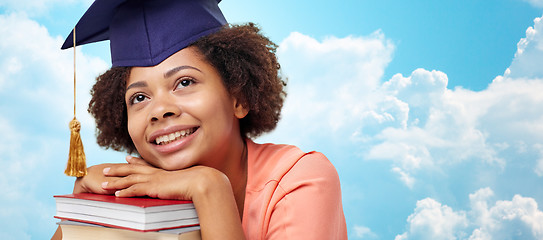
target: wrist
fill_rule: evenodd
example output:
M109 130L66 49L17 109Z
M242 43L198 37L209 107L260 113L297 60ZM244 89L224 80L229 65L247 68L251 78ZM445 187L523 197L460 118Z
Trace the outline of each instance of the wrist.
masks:
M83 177L79 177L75 180L74 184L73 193L75 194L89 192L85 190L83 182Z
M221 195L232 195L232 188L229 180L227 176L223 173L213 168L206 167L201 169L203 173L198 175L197 184L195 184L192 195L192 198L195 202L204 200L211 198L215 198Z

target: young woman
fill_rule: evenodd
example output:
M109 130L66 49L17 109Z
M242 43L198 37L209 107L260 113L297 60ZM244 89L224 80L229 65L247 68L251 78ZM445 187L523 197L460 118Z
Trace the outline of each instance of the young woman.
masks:
M257 27L252 24L233 26L221 24L220 28L198 38L154 64L117 66L113 55L114 66L99 77L91 92L92 96L88 111L96 118L98 145L136 155L127 157L127 164L103 164L90 167L86 176L76 180L74 193L87 192L115 195L119 197L147 196L166 199L192 200L199 215L202 239L348 239L342 207L340 186L337 172L325 156L317 152L305 153L293 146L255 143L250 139L274 129L278 121L285 94L283 89L285 83L279 74L279 65L275 55L276 45L262 35ZM112 56L115 51L112 38Z

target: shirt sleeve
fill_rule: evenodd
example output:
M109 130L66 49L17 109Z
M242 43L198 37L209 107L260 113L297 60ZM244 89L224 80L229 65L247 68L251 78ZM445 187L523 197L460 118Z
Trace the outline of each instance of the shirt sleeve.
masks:
M281 180L276 191L281 191L283 196L276 204L273 209L270 220L266 239L272 240L287 239L347 239L347 233L341 198L341 192L338 174L334 167L323 154L316 152L312 152L301 158L288 172Z

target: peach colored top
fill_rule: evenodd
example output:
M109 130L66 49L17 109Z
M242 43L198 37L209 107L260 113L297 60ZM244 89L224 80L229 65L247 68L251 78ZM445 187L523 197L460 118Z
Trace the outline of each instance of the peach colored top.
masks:
M345 219L342 206L340 184L337 172L332 164L322 153L316 152L305 153L295 146L267 144L257 144L247 138L248 160L248 176L242 225L247 239L347 239L347 233Z

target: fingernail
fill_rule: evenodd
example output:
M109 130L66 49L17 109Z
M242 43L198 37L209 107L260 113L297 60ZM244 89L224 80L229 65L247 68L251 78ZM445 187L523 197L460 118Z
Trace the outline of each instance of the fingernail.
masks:
M108 167L103 169L103 174L108 174L110 170L110 168Z
M116 195L117 197L120 196L120 191L116 191L115 193L115 197Z
M108 182L104 182L100 185L102 185L102 188L105 188L103 189L107 188L108 184Z
M127 157L126 155L126 160L129 164L131 162L132 158L133 157L129 155Z

